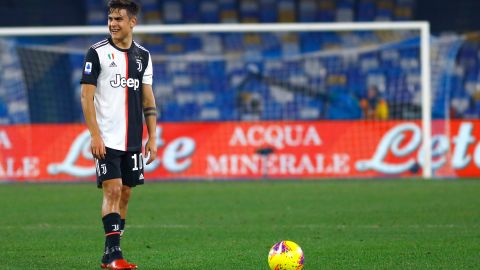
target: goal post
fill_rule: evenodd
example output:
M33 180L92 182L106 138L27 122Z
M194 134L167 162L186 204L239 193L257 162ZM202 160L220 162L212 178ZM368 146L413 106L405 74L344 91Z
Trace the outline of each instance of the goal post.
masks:
M419 53L421 100L421 136L422 146L420 151L422 155L419 159L421 165L423 178L427 179L432 178L432 100L430 54L430 26L428 22L420 21L410 22L367 22L337 23L293 23L241 24L193 24L171 25L140 25L135 28L134 35L152 35L192 33L199 34L203 33L208 34L217 33L221 34L236 33L285 33L296 32L300 33L317 32L394 31L415 31L419 33ZM104 26L62 26L60 27L22 27L0 28L0 38L31 37L39 37L84 36L88 37L92 36L103 37L108 36L108 29ZM249 66L251 76L266 81L274 85L287 83L275 78L262 77L255 66ZM294 86L291 88L302 93L309 93L309 88L299 88ZM80 55L81 50L74 48L75 54ZM261 166L267 166L266 160ZM317 53L311 55L322 55ZM164 55L158 58L163 59ZM55 48L49 50L55 51Z

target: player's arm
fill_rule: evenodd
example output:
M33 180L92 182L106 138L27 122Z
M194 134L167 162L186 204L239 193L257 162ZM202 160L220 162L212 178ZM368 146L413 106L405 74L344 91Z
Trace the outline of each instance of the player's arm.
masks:
M101 137L99 128L96 117L96 112L94 104L94 97L96 86L89 84L81 84L81 103L84 116L87 126L91 135L91 150L94 157L98 159L105 159L106 149L103 140Z
M157 155L156 134L156 129L157 113L154 95L153 92L152 85L147 84L143 84L142 91L143 91L142 96L143 100L142 101L144 113L144 116L148 132L148 140L145 146L145 155L150 157L149 158L146 163L147 165L156 159Z

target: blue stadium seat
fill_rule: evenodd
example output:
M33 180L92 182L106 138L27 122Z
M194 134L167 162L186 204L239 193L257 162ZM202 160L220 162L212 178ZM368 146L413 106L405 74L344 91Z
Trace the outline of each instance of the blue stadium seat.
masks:
M9 116L8 107L6 103L1 99L0 100L0 125L9 124ZM1 92L1 88L0 90Z
M317 20L317 16L318 12L317 7L317 2L313 0L301 0L299 4L298 13L298 21L301 22L316 22Z
M260 13L259 18L260 22L267 23L277 22L278 20L277 4L275 0L259 0L260 2Z
M360 0L358 4L357 15L356 21L374 21L376 16L376 8L375 1L373 0Z
M201 23L201 18L199 10L199 7L200 1L194 0L183 0L182 3L183 23L191 23L189 24L196 23Z
M336 16L335 1L329 0L325 1L322 1L318 3L318 11L317 20L320 22L332 22L336 20Z
M87 23L90 25L106 25L107 23L107 8L104 2L104 1L91 0L87 0L85 3L87 11L86 15Z
M169 0L168 1L164 1L163 6L163 13L164 23L169 24L179 24L183 23L184 20L183 15L183 7L181 3L177 1ZM159 9L155 6L151 7L154 9Z
M208 0L201 0L199 4L200 18L201 22L204 23L218 23L220 22L219 17L219 6L217 2L218 1Z

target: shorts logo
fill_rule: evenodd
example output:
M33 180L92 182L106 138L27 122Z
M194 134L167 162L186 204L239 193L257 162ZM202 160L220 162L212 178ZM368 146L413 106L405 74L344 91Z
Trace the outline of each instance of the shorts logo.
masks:
M101 171L102 169L101 173L105 175L107 172L106 164L101 164Z
M140 59L136 59L137 66L137 70L140 72L141 72L143 68L142 63Z
M88 75L91 74L92 68L92 64L91 62L87 62L85 63L84 74Z

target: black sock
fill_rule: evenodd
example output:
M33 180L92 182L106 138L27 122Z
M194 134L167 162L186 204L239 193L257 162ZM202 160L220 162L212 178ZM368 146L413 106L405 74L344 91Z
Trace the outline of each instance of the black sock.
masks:
M101 263L108 263L109 259L108 261L109 256L108 255L108 251L107 240L105 239L104 249L104 253L101 261L103 262Z
M110 262L118 259L122 259L122 253L120 247L120 222L121 218L118 213L110 213L103 217L102 219L104 226L105 233L106 239L107 251L106 253L109 257Z
M123 235L125 228L125 224L126 220L125 219L121 219L120 226L121 236Z

